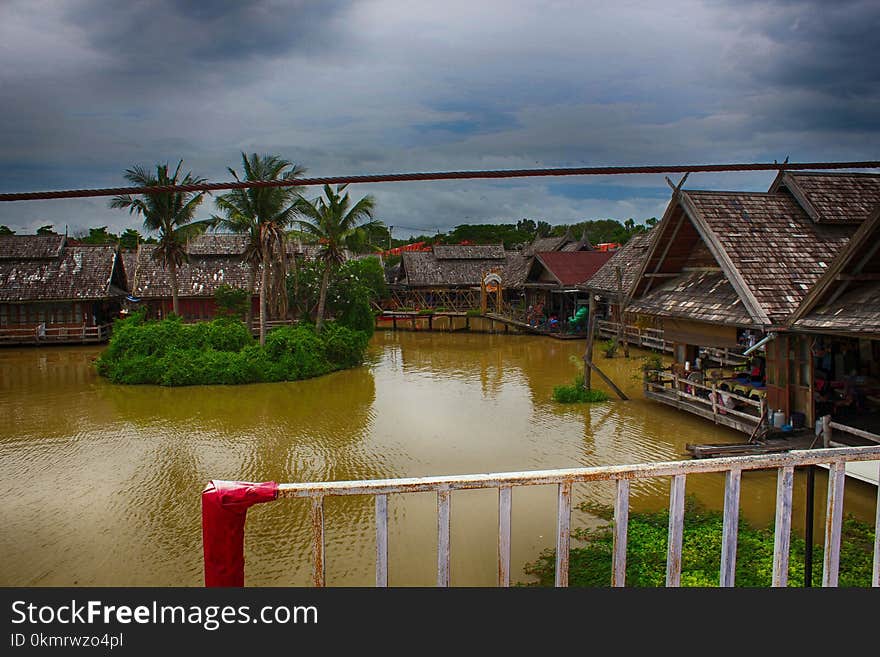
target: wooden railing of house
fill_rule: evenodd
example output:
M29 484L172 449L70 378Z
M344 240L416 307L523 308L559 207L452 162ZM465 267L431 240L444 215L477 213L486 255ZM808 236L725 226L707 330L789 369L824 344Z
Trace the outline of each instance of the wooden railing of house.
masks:
M717 424L719 414L729 415L747 420L752 423L759 423L766 413L766 397L762 397L758 400L742 395L731 390L723 390L719 388L720 382L713 382L709 385L690 380L675 373L664 370L647 370L645 374L644 382L645 390L701 406L710 411ZM721 403L721 393L732 396L737 404L754 408L756 413L749 413L725 407ZM707 392L706 397L695 394L698 389Z
M103 324L94 326L56 326L50 325L23 327L0 327L0 342L15 343L83 343L102 342L108 339L111 331L111 324Z
M625 325L624 339L633 345L661 351L673 352L673 343L664 339L664 330L650 327L643 328L633 325ZM737 366L745 366L750 358L727 348L701 347L702 353L709 358L724 365ZM597 332L601 337L613 338L618 335L618 323L613 321L597 320Z
M789 451L775 454L523 472L514 472L419 478L280 484L279 498L310 498L311 504L312 582L319 587L326 583L324 499L331 496L369 495L375 498L376 547L375 580L377 586L388 586L388 496L433 491L437 496L437 586L448 586L450 582L450 522L453 491L470 489L498 489L497 584L501 586L510 586L511 507L514 489L522 486L553 485L557 487L557 506L555 584L561 587L568 586L571 525L572 489L574 485L602 481L616 481L611 585L625 586L630 489L631 481L671 477L666 574L666 586L680 586L686 477L693 474L725 473L723 534L719 580L722 587L734 586L741 483L742 472L775 469L777 473L777 488L772 586L786 587L788 579L794 468L826 463L830 469L824 543L823 586L837 586L843 513L844 469L847 462L880 460L880 445L874 446ZM879 516L875 528L875 556L873 568L873 586L880 586L880 520Z
M433 309L442 309L453 312L464 312L468 310L479 309L481 303L480 290L464 289L460 290L438 289L390 289L390 302L388 310L394 310L403 308L416 310Z

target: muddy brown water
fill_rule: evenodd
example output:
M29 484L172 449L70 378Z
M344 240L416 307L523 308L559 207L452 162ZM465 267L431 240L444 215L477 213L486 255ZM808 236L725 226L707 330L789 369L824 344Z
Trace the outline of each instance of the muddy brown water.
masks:
M442 475L633 463L686 458L685 443L742 441L742 435L641 398L638 367L645 352L633 351L633 358L598 359L604 370L632 397L631 401L561 407L550 399L553 386L570 380L576 371L569 358L581 355L584 344L535 336L381 331L373 339L367 366L308 381L231 387L213 386L176 388L115 386L96 376L92 363L102 347L3 348L0 358L0 585L150 585L199 586L202 582L200 492L209 479L292 482ZM245 540L248 585L309 585L311 576L308 501L280 500L250 510ZM392 586L433 585L436 580L436 496L422 493L389 497L389 578ZM452 494L451 580L454 586L496 584L497 491L459 491ZM374 582L375 529L371 497L328 498L325 505L327 584L369 586ZM522 566L555 543L555 486L515 488L512 521L512 579L529 582ZM768 525L774 517L775 472L744 473L741 512L752 523ZM633 509L661 509L668 504L669 478L632 484ZM877 488L847 479L845 511L872 521ZM686 489L711 508L722 508L723 476L689 476ZM574 500L613 503L613 484L576 484ZM793 525L800 532L804 525L804 476L796 475ZM827 478L823 471L817 476L816 533L820 538ZM572 526L594 526L598 519L575 509Z

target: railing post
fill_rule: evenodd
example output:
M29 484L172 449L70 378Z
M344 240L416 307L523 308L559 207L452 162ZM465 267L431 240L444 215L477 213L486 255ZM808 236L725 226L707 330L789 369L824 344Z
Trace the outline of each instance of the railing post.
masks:
M437 585L440 587L448 587L450 582L450 574L449 570L450 560L450 497L451 491L447 488L438 490L438 566Z
M826 415L821 418L822 432L823 448L829 448L832 440L831 415Z
M830 466L828 489L826 518L825 519L826 529L825 533L823 575L823 587L836 587L838 583L840 549L845 472L845 462L835 462Z
M670 506L668 536L668 545L666 571L666 587L678 587L680 584L683 529L685 492L685 475L674 475L672 483L670 497Z
M617 484L617 493L614 514L613 557L612 587L625 587L626 562L628 521L629 509L629 497L630 483L628 479L618 479Z
M558 506L557 537L555 587L567 587L569 579L570 522L571 516L571 501L572 483L569 481L558 484Z
M741 470L737 469L727 471L726 478L723 521L723 530L720 577L720 587L734 587L738 529L741 475Z
M324 527L323 496L317 496L312 498L312 516L313 542L313 584L317 587L323 587L325 583L324 549Z
M511 486L501 486L499 489L499 527L498 550L498 585L501 587L509 587L510 583L510 550L511 528Z
M380 494L375 497L376 525L376 587L388 587L388 536L387 495Z
M717 401L718 397L717 390L717 384L713 381L711 389L712 389L712 404L713 420L717 425Z
M786 587L788 583L788 576L792 503L792 497L794 470L793 466L789 466L778 469L777 485L774 548L773 576L772 587Z

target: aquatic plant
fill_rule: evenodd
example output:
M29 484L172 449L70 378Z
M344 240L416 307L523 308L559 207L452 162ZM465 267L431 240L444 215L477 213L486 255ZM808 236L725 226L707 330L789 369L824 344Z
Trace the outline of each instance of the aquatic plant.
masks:
M681 585L695 587L717 587L719 583L720 560L723 530L723 514L708 510L690 495L686 500L683 535ZM665 582L669 515L666 509L654 512L630 512L628 527L626 585L633 587L662 587ZM613 509L606 505L584 503L577 507L610 523L591 529L575 529L571 535L586 544L582 547L575 547L570 550L569 586L594 587L610 587L613 549ZM741 587L770 587L772 582L774 542L773 528L756 528L740 519L738 534L735 583ZM869 587L871 580L873 536L872 526L848 516L843 522L840 560L839 585L843 587ZM526 565L525 572L538 578L531 586L553 586L555 570L555 549L542 552L536 561ZM804 558L806 546L804 539L791 535L788 586L801 588L804 584ZM821 582L823 560L821 546L814 546L812 582Z
M610 398L604 391L593 389L589 390L585 389L584 384L585 380L584 371L585 366L582 359L574 355L569 355L569 361L578 371L571 385L562 385L554 387L552 396L553 400L559 403L587 403L608 401Z
M362 363L369 339L368 335L334 322L328 322L320 335L310 324L279 327L267 333L265 346L258 345L242 321L228 318L186 325L177 317L156 321L146 321L142 312L131 317L117 321L108 347L96 361L97 372L114 383L174 386L290 381L320 376L336 370L355 367Z

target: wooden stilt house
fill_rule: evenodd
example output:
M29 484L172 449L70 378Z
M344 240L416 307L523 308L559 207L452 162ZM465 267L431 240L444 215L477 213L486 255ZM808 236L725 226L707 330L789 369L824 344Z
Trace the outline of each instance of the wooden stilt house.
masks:
M826 299L826 306L839 299L827 291L834 283L828 279L831 264L837 263L840 269L834 274L869 279L870 272L864 270L869 247L858 247L860 227L880 202L880 176L782 172L767 193L676 190L630 291L630 311L661 319L666 340L675 342L675 380L662 382L648 391L655 399L672 401L680 407L712 408L707 416L748 432L764 409L784 418L785 424L810 425L816 420L815 336L806 332L811 322L821 322L814 316L819 298ZM717 348L752 354L734 372L712 366ZM864 294L868 314L874 297L862 286L850 290L852 294ZM861 256L847 256L849 249L868 248ZM851 311L839 307L838 321ZM663 382L676 390L662 389Z
M118 315L127 287L125 274L116 245L71 245L65 236L41 236L14 235L0 237L0 340L7 344L42 342L68 343L77 342L98 342L108 338L112 322Z

